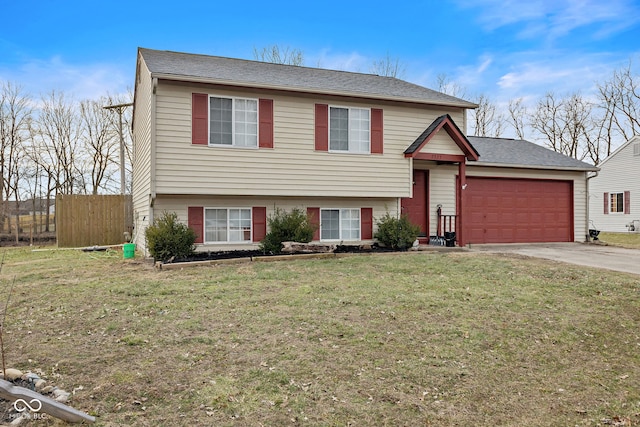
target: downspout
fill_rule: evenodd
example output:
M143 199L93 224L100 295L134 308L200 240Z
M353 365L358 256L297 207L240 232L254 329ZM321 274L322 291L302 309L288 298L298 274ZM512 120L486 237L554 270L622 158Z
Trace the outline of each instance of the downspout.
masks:
M459 195L459 199L457 200L456 213L456 239L459 245L460 246L464 246L467 242L465 241L465 237L463 233L464 227L463 217L465 196L465 191L467 187L466 176L466 155L464 160L459 163L459 180L458 184L459 186L457 194Z
M154 220L154 207L156 196L156 106L158 79L157 77L153 77L152 82L152 90L151 109L150 116L151 114L150 157L150 173L149 218L149 224L152 224Z
M585 241L588 242L589 240L589 234L590 212L590 201L589 180L598 176L599 175L599 171L595 171L595 174L590 176L589 177L588 172L585 172L586 176L587 174L586 181L586 216L587 221L586 228Z

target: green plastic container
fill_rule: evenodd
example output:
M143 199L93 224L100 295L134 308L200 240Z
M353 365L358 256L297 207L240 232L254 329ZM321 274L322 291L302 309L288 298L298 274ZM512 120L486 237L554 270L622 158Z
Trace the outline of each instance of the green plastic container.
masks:
M135 257L135 244L131 243L125 243L123 246L123 253L124 259L130 259Z

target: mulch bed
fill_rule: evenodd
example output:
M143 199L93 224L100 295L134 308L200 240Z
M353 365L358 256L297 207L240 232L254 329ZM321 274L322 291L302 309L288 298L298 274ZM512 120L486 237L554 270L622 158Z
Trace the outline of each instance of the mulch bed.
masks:
M191 256L186 258L174 258L167 263L176 263L202 261L219 260L239 258L247 258L282 255L288 254L280 254L266 253L260 250L232 250L230 251L222 251L198 252ZM398 251L388 248L382 247L376 244L365 247L358 245L337 245L333 253L371 253L394 252Z

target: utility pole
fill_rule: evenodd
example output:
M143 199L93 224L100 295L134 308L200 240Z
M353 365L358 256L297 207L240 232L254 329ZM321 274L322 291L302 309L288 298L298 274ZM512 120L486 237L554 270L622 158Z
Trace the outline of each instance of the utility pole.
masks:
M125 108L133 105L133 103L127 103L121 104L102 107L105 109L109 109L110 110L115 109L119 116L119 126L120 148L120 170L121 190L121 194L125 195L125 171L124 150L124 146L123 125L122 116Z

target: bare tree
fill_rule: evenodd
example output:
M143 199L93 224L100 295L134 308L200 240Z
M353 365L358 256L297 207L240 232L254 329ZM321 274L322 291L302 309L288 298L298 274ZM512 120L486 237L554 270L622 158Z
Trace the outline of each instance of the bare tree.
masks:
M0 216L2 222L1 229L7 214L6 207L8 202L11 198L15 198L17 215L19 215L20 188L22 161L24 154L24 144L28 137L28 131L31 120L32 110L30 106L30 99L19 86L6 82L0 88L0 173L2 181L0 188L0 202L2 202L2 212ZM19 216L16 219L16 240L19 240ZM9 228L11 226L9 217Z
M112 126L113 114L102 107L106 105L113 105L113 98L102 97L97 100L85 100L80 103L80 123L81 129L80 142L83 149L84 158L79 163L83 164L81 181L86 193L98 194L101 189L107 190L108 183L113 180L113 175L117 171L119 147L119 136L116 131L117 127ZM88 183L85 181L90 181L90 190Z
M477 108L471 112L474 126L474 136L493 137L500 137L504 129L505 120L504 115L497 110L496 104L491 101L488 96L481 94L474 100L478 106Z
M404 78L405 71L405 67L401 64L399 58L391 58L387 52L387 56L379 60L373 62L370 72L381 76L397 78Z
M527 116L527 110L525 105L523 105L523 98L518 98L509 100L508 110L509 114L508 121L509 123L514 129L518 138L522 140L525 139L525 120Z
M545 145L557 152L563 152L562 134L561 111L562 105L556 100L556 96L551 91L538 101L536 108L531 117L531 127L535 130L545 139Z
M593 105L578 93L572 94L564 98L559 99L552 93L547 93L543 98L539 100L536 109L531 118L531 126L544 140L545 145L557 152L581 160L590 155L595 162L598 158L597 152L591 152L589 147L593 146L593 140L596 128L592 115Z
M610 155L618 139L625 141L640 133L640 76L634 75L631 61L626 66L614 71L609 79L598 85L598 95L603 115L601 122L600 137L605 140L601 143L605 146L606 156Z
M435 85L437 91L456 97L461 98L466 98L467 94L466 88L465 88L454 81L445 73L441 73L436 76L436 80Z
M300 66L304 65L304 55L302 51L298 49L292 49L288 47L282 48L277 45L271 45L273 46L264 47L260 50L254 47L254 58L259 61L280 64Z
M37 120L35 120L33 132L33 148L30 152L33 161L38 164L43 173L46 184L47 217L46 222L48 228L49 218L49 199L58 194L73 194L79 182L78 175L78 151L79 129L76 105L65 98L64 94L52 92L42 98L42 103Z

